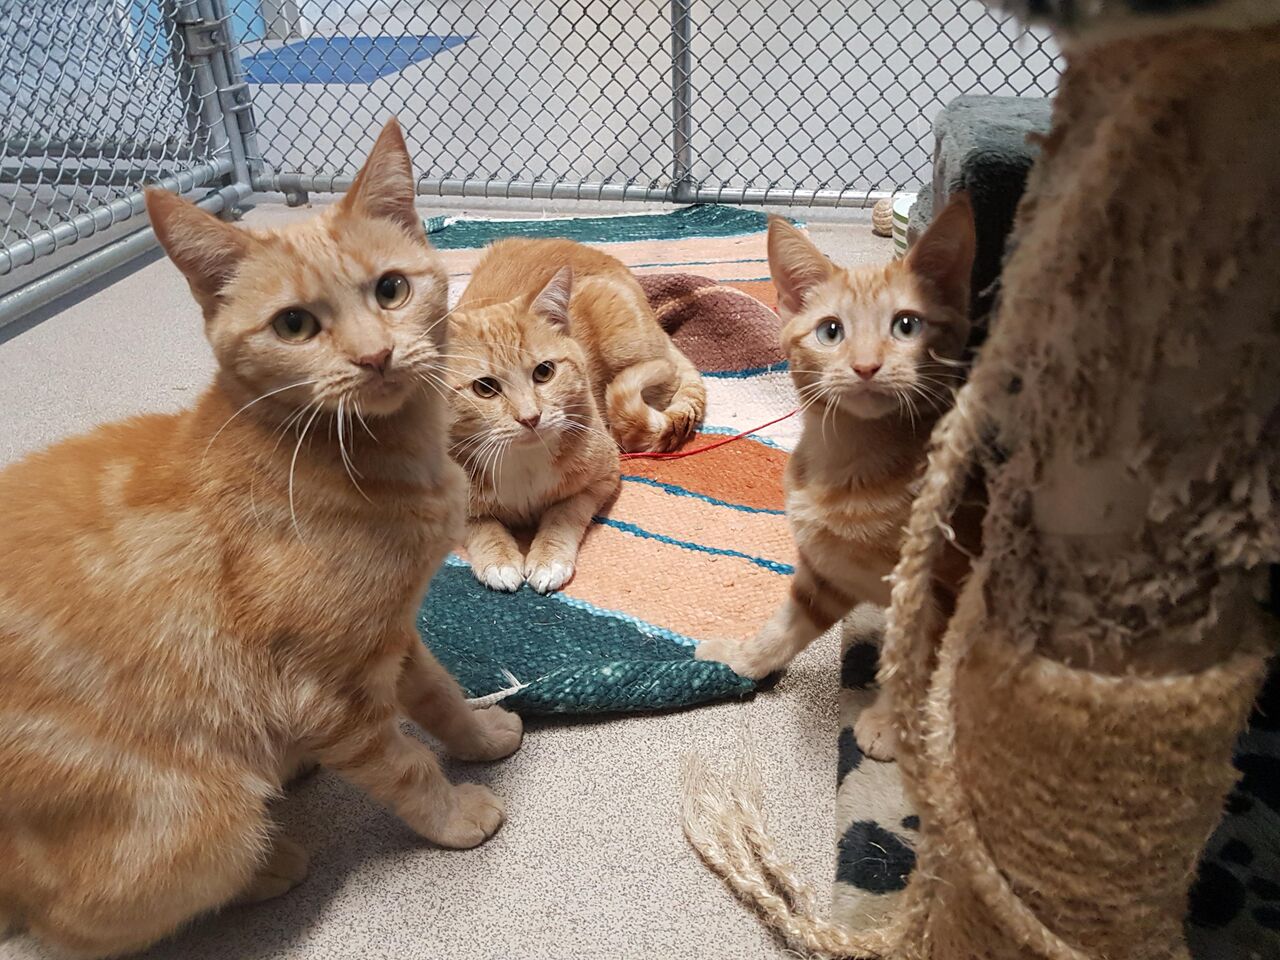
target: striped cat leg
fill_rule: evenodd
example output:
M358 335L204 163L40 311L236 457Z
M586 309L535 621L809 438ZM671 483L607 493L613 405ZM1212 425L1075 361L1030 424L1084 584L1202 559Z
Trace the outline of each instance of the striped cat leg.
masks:
M559 589L572 578L579 546L593 517L617 490L619 481L616 473L594 482L578 493L549 507L543 514L525 562L524 573L531 587L543 594Z
M401 731L398 714L391 708L363 702L351 702L331 714L325 733L314 737L310 747L321 763L393 810L414 831L440 846L461 849L477 846L494 834L504 821L504 803L487 788L477 784L450 784L430 748Z
M818 574L802 555L797 563L788 598L754 638L746 641L711 639L700 643L695 655L700 659L724 662L742 676L758 679L783 668L814 640L850 611L856 605L856 599Z
M496 706L474 711L466 702L457 683L415 635L410 640L399 683L398 694L402 709L418 725L439 739L455 758L471 761L491 761L509 756L519 748L522 737L522 723L520 717Z
M477 580L492 589L505 592L515 592L524 584L523 560L519 546L506 526L494 518L469 518L466 525L465 546L472 571Z

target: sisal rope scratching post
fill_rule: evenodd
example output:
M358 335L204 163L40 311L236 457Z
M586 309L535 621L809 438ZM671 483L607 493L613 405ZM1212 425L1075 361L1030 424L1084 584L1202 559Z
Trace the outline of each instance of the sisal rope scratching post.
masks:
M780 928L792 947L815 954L942 960L957 958L1182 958L1186 893L1197 859L1236 775L1229 758L1257 690L1271 644L1252 590L1265 565L1280 558L1280 282L1271 262L1280 246L1280 101L1280 27L1235 32L1198 30L1070 48L1051 133L1027 186L992 335L955 407L938 427L930 468L897 570L881 678L895 699L903 780L922 817L917 866L892 928L836 943L805 904L792 907ZM985 480L988 503L981 554L946 624L933 603L932 585L955 512L975 471ZM722 787L720 830L739 833L755 789ZM716 868L729 877L759 866L739 855Z

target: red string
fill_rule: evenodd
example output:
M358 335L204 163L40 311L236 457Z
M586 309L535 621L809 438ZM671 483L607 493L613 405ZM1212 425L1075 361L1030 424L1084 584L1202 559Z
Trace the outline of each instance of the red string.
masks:
M640 459L673 460L709 451L754 434L766 428L789 418L799 412L799 407L775 419L744 432L695 448L670 452L638 452L622 453L619 458L623 460Z

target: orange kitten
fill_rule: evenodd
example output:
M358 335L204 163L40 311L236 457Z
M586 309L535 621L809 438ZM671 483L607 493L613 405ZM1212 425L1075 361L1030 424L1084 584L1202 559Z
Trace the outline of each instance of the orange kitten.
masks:
M786 471L787 513L799 554L789 598L753 640L746 642L706 641L698 647L698 657L723 661L744 676L760 678L787 665L808 644L862 602L889 605L888 577L897 561L901 540L925 461L930 431L949 403L969 331L969 281L975 246L973 214L966 196L957 195L901 261L884 266L853 270L836 267L797 229L782 219L771 219L768 240L769 261L783 319L782 342L804 409L803 432ZM862 714L855 729L860 747L871 756L886 760L894 750L883 696Z
M573 575L578 546L593 516L616 492L619 482L618 444L625 450L671 450L691 437L704 414L706 397L699 373L659 326L644 293L627 268L611 256L572 241L511 239L494 244L480 262L452 318L453 453L471 475L467 552L477 579L496 590L515 591L526 581L541 594L561 588ZM534 530L527 556L523 556L512 529Z
M276 833L266 811L300 757L320 761L395 810L414 830L442 846L469 847L485 841L503 822L503 803L482 785L451 786L430 749L401 731L400 717L411 717L462 758L490 760L512 753L521 741L521 721L497 708L476 712L418 638L414 619L427 582L462 531L466 480L446 452L446 407L420 384L442 367L447 279L414 208L414 183L402 135L392 120L343 202L306 224L266 233L237 229L170 194L150 190L146 201L158 236L198 300L220 370L193 410L114 423L40 452L0 472L0 556L0 655L0 929L20 928L82 956L105 956L141 949L205 910L281 895L305 875L303 848Z

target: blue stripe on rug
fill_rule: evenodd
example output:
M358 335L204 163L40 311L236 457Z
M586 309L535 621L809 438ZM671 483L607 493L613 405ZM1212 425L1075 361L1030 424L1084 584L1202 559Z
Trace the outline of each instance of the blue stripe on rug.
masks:
M788 576L794 574L794 567L787 564L729 549L713 547L688 541L681 540L647 530L629 522L607 517L598 516L593 518L594 523L610 527L644 539L651 539L688 550L720 556L727 556L745 560L772 572Z
M766 213L718 204L699 204L661 213L595 217L574 217L539 220L456 220L442 216L424 221L432 245L440 249L462 249L481 248L503 237L563 237L589 244L602 244L650 240L678 240L692 238L725 237L757 233L768 227Z
M781 372L786 372L789 368L787 361L781 361L765 366L748 368L737 370L702 372L703 378L724 379L746 379Z
M638 483L657 488L673 495L696 499L706 503L743 512L750 513L773 515L785 515L785 511L766 508L759 508L730 502L692 491L680 486L650 478L636 475L622 475L621 480L628 482Z

